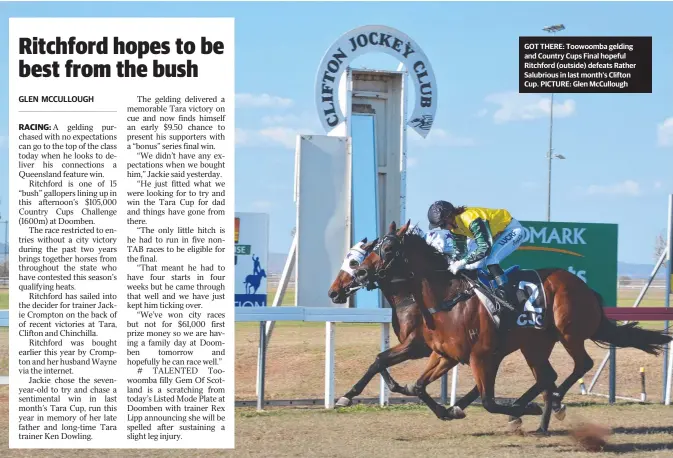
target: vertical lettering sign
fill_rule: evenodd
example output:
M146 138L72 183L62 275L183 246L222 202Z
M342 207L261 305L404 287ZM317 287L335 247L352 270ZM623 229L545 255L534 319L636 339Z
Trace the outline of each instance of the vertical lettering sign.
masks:
M507 258L503 263L503 267L517 265L525 269L558 268L567 270L579 277L602 296L605 308L617 306L618 228L616 224L571 223L557 222L521 221L524 231L524 241L517 251Z
M241 218L235 217L235 221L234 242L236 246L235 257L235 265L237 265L238 261L238 247L237 247L239 240L240 219Z
M237 213L235 221L235 253L237 258L235 269L235 306L250 307L262 307L267 305L267 282L269 226L268 215L263 213Z
M426 55L417 43L405 34L391 27L376 25L369 25L354 29L342 35L329 49L324 56L319 67L316 79L315 94L316 105L322 126L328 133L344 121L345 117L340 107L338 88L340 78L350 63L356 58L366 53L381 52L393 56L406 66L412 77L416 92L416 99L412 113L407 124L424 138L428 135L434 121L437 104L437 85L432 67Z

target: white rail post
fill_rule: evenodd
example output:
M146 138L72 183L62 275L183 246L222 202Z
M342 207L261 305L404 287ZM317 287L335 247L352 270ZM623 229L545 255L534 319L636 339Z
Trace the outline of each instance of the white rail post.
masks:
M266 338L266 321L259 321L259 333L260 331L259 340L258 354L257 377L257 410L262 411L264 407L265 370L266 354L266 346L265 342Z
M295 233L291 246L275 295L272 303L272 307L276 307L281 306L290 278L293 272L296 256L297 236ZM275 325L275 321L267 321L265 327L265 334L264 345L265 353L267 348ZM259 378L256 385L257 395L260 395L258 390L260 385ZM258 356L258 366L260 363L258 354Z
M379 375L380 379L379 403L381 407L388 405L389 401L389 392L383 376ZM386 351L389 347L390 333L389 331L390 327L389 323L381 323L381 352Z
M456 365L452 370L452 383L450 397L450 405L454 407L456 400L456 396L458 380L458 365Z
M671 341L668 346L669 354L667 379L665 395L665 405L671 405L672 388L673 380L673 341Z
M325 369L325 395L324 403L326 409L333 409L335 405L335 322L326 322Z

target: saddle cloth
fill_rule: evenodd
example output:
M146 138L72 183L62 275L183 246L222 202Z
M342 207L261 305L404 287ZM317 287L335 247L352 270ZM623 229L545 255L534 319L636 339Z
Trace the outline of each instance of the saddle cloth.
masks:
M504 270L509 283L517 285L517 304L510 304L516 307L518 316L515 321L515 325L520 328L529 328L542 329L546 326L547 310L547 302L543 284L536 270L522 269L516 265ZM486 272L479 270L478 275L479 281L490 289L494 289L498 287Z

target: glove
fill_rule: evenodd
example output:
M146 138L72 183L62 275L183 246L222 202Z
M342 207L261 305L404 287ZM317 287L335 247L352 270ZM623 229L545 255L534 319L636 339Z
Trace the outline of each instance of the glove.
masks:
M456 275L458 271L465 267L466 265L466 261L464 260L460 260L454 262L450 264L449 269L452 273L452 274Z

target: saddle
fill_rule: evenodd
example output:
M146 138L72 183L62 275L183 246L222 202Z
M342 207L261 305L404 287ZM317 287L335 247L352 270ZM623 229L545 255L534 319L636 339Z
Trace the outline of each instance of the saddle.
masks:
M536 270L528 269L522 269L517 265L504 270L510 285L516 285L516 290L517 303L511 304L516 310L511 312L516 314L515 326L519 328L527 328L544 329L547 323L546 316L547 302L542 280ZM500 326L493 314L501 310L501 301L495 294L497 285L487 272L480 269L477 276L479 282L485 288L488 301L482 299L492 317L497 326Z
M509 283L517 286L517 304L511 304L516 310L507 310L516 315L515 327L524 328L544 329L547 324L547 303L542 280L536 270L525 270L516 265L504 270ZM486 271L479 270L476 275L471 272L462 274L471 282L471 287L444 301L435 308L429 308L428 311L432 314L443 311L451 311L455 305L477 295L489 314L496 327L500 328L500 311L503 305L501 299L496 296L495 291L497 287L495 282Z

